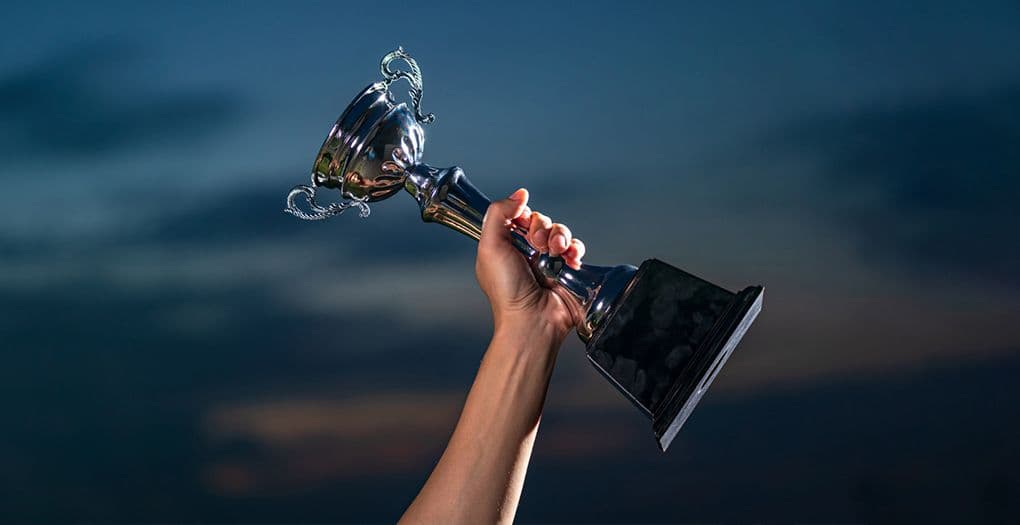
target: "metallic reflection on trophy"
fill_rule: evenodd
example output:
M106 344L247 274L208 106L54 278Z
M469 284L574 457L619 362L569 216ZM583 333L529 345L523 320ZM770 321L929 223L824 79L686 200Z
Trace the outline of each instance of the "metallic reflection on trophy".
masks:
M557 293L575 310L578 336L585 342L588 359L629 399L651 419L659 446L665 451L762 307L762 286L750 286L736 294L655 259L646 260L640 267L583 265L578 271L567 266L561 258L538 252L526 241L526 231L512 225L511 241L528 261L540 283ZM287 197L287 212L307 220L326 219L356 207L363 218L369 216L369 204L406 190L418 203L424 221L441 223L476 240L480 237L483 216L491 201L470 182L460 167L434 168L422 162L425 134L422 126L435 120L432 114L423 114L421 108L423 89L421 72L415 60L400 48L383 57L381 69L384 79L368 86L352 101L334 125L318 153L311 175L312 186L296 186ZM402 78L410 84L410 105L395 102L388 88ZM317 189L337 190L341 199L322 206L316 199ZM394 61L404 61L407 71L391 68ZM298 207L301 198L308 209Z

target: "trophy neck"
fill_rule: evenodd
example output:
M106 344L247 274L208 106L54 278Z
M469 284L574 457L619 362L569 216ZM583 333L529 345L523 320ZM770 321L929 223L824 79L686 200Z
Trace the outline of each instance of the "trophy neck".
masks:
M491 201L468 181L462 170L458 167L439 169L423 164L418 164L407 170L404 186L419 204L423 220L427 222L437 222L476 240L480 239L482 223L485 213Z
M511 242L525 257L540 283L560 295L572 309L578 322L577 331L582 341L587 342L615 307L617 300L637 268L627 265L611 267L583 264L576 270L568 266L561 257L555 257L539 252L527 242L527 230L515 225L511 229ZM439 169L423 164L417 164L406 171L405 188L417 201L424 221L440 223L477 241L481 234L483 218L491 200L473 185L459 167Z

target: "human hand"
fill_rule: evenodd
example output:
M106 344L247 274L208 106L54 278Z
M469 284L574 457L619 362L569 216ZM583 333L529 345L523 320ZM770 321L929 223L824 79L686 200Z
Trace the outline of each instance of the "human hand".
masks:
M552 222L550 218L528 208L528 191L520 188L506 199L493 202L488 208L483 224L476 262L476 276L491 305L497 330L507 327L514 329L532 328L547 329L561 341L576 324L575 314L563 297L539 284L522 254L510 243L510 224L514 223L528 230L527 240L536 250L554 256L561 256L569 267L579 269L585 250L584 244L574 237L566 226Z

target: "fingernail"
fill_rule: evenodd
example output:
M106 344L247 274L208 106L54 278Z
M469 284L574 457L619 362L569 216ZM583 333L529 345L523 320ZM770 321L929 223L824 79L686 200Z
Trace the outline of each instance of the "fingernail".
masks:
M556 244L559 247L565 249L567 246L566 240L564 236L559 234L555 235L552 242Z
M524 189L520 188L512 193L509 197L509 199L515 201L515 202L519 202L523 200L523 193Z

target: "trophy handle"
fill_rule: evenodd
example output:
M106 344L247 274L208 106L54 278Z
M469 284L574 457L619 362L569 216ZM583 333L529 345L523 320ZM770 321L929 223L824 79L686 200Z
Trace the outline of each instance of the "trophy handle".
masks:
M637 268L627 265L609 267L584 264L576 270L568 266L562 257L553 257L534 248L527 240L528 230L512 223L510 235L512 244L526 259L540 284L558 293L573 310L578 321L577 330L582 340L587 342L602 321L607 317L614 305L614 300L626 285ZM419 203L423 220L442 224L476 240L480 239L483 218L491 200L473 185L459 167L437 169L420 163L406 172L405 188Z
M297 185L287 195L284 211L299 218L310 221L323 220L343 213L353 207L358 207L360 217L364 218L369 216L370 210L366 199L346 198L340 202L333 202L324 207L316 201L316 187L304 185ZM304 211L296 202L297 197L303 197L310 210Z
M380 64L380 69L384 79L384 83L387 88L390 83L402 78L408 81L410 85L409 95L415 112L415 119L420 123L426 124L431 123L436 119L432 113L423 114L421 108L421 101L423 94L423 82L420 68L417 63L401 46L384 56ZM409 71L390 68L390 63L400 59L408 65Z

